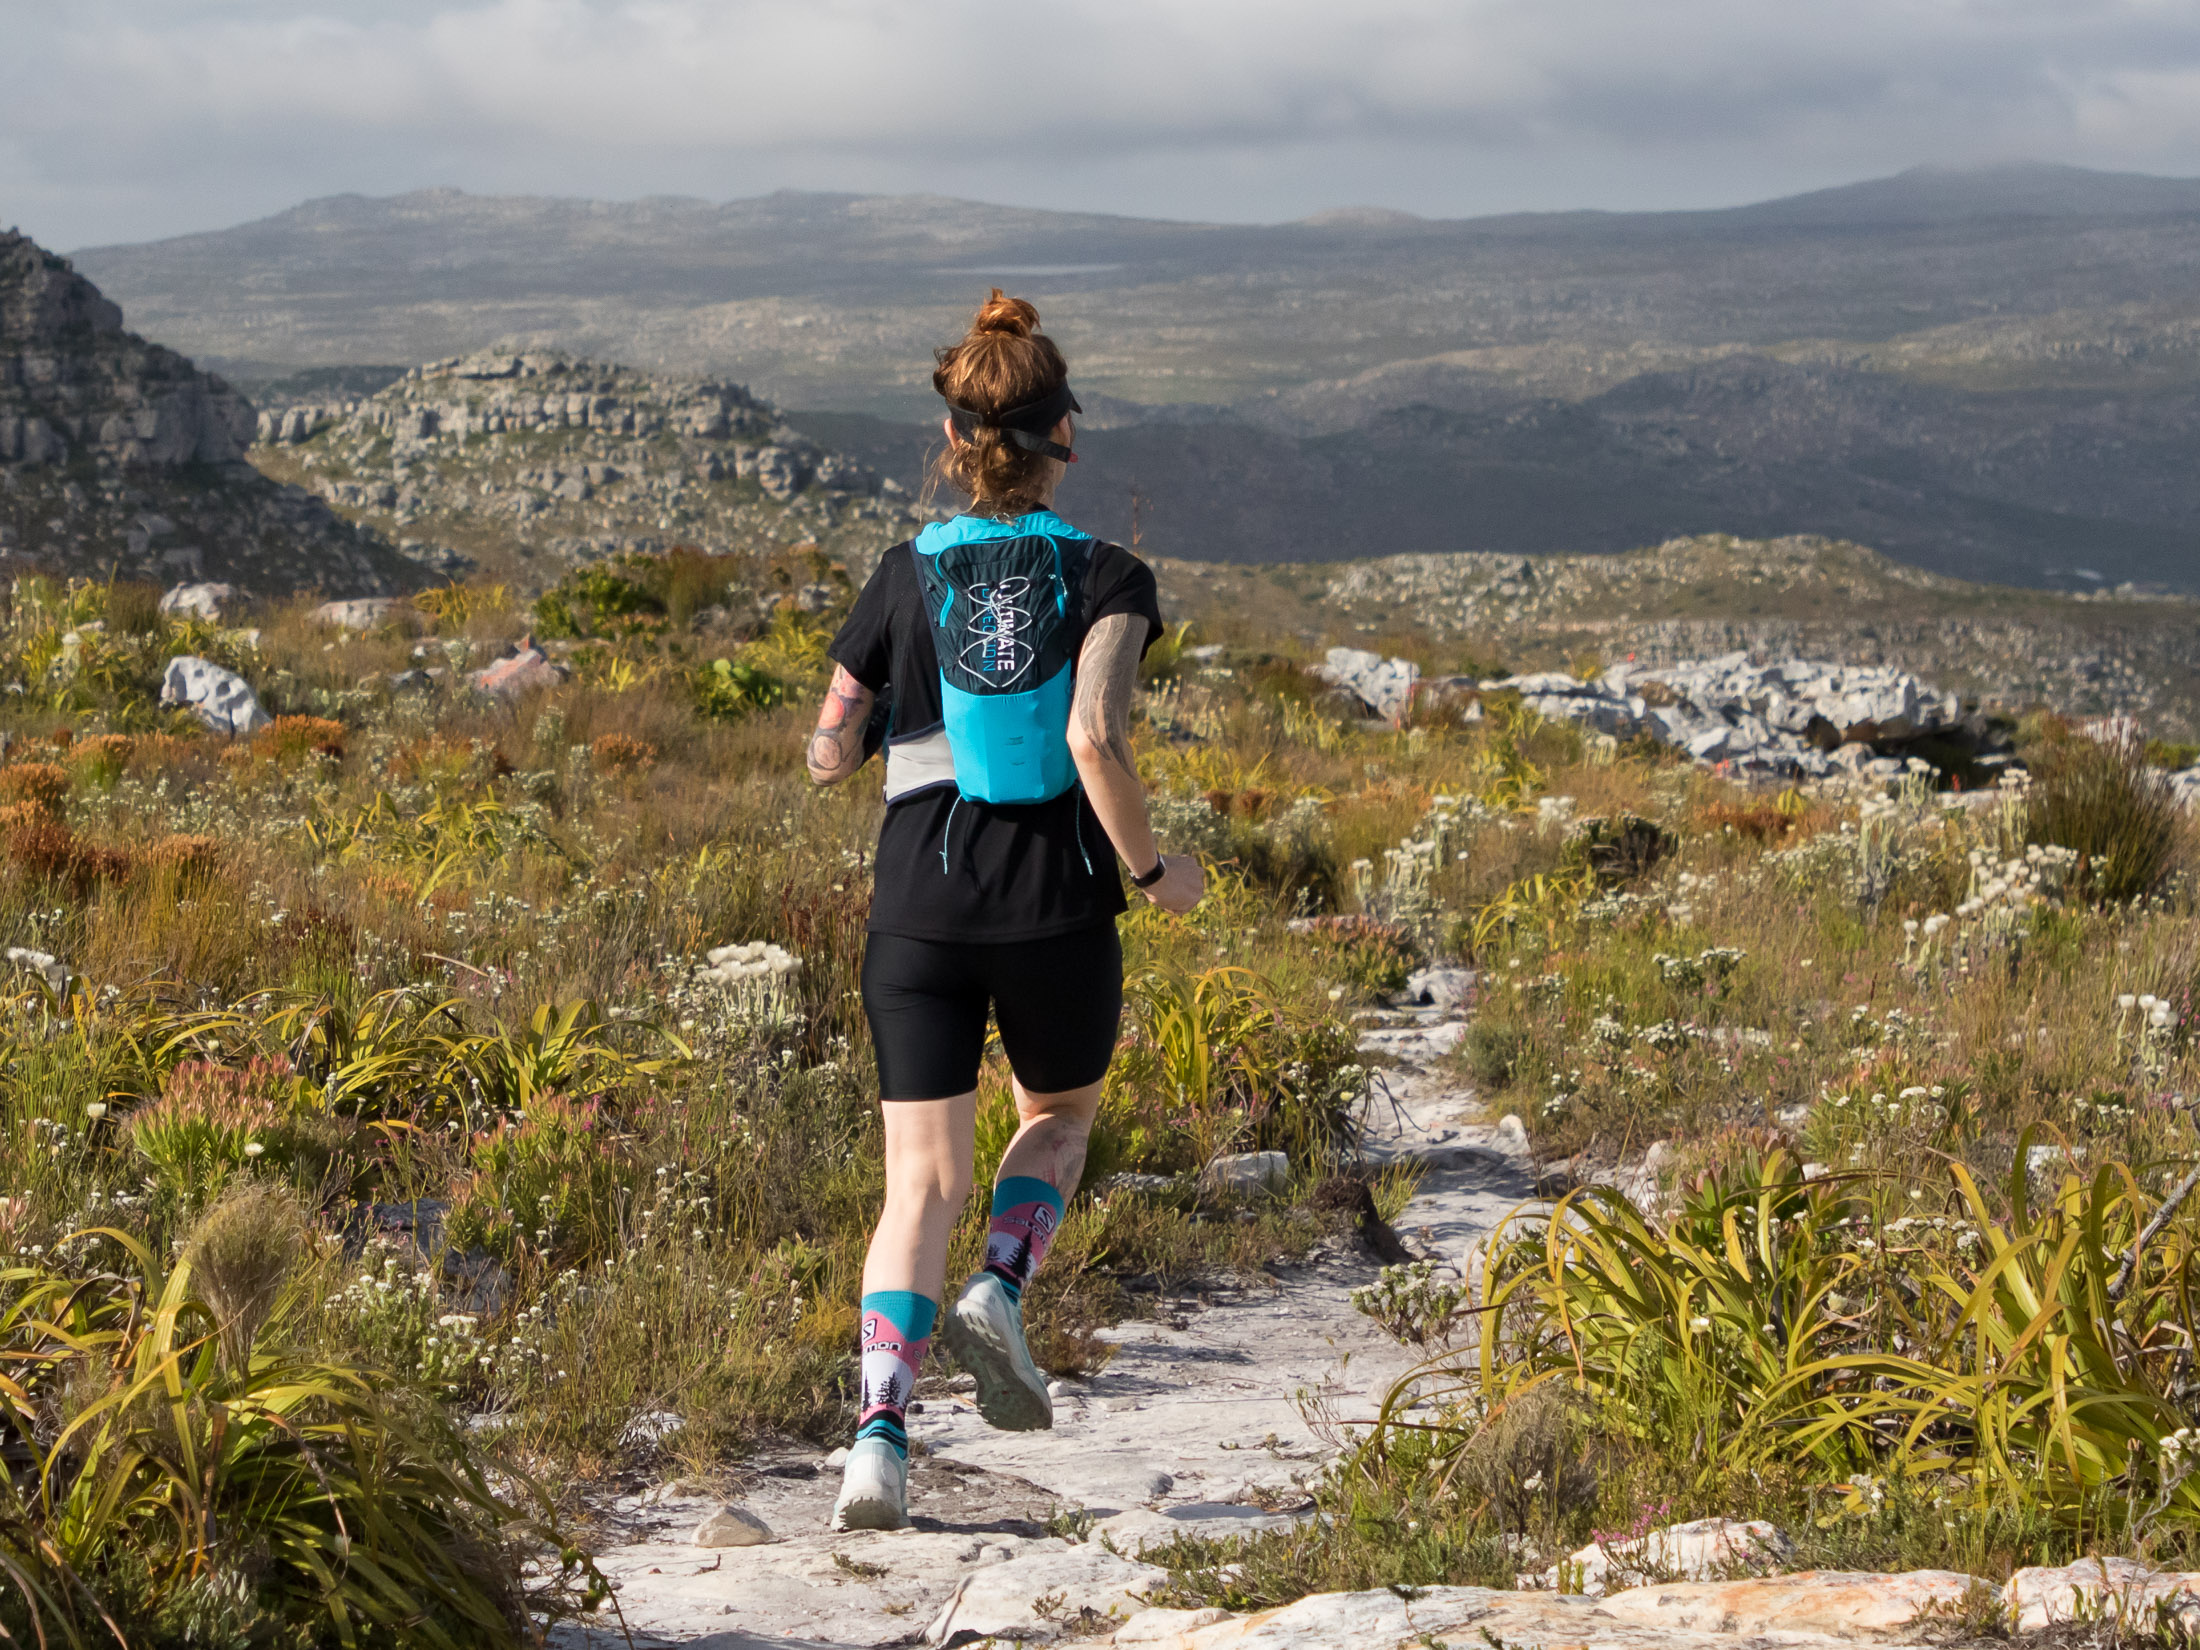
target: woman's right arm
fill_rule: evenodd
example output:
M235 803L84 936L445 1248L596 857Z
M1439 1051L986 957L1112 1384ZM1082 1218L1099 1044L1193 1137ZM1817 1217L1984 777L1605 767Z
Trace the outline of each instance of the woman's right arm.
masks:
M877 695L857 681L844 666L836 666L807 751L807 768L813 781L822 786L836 784L855 772L865 760L864 736Z

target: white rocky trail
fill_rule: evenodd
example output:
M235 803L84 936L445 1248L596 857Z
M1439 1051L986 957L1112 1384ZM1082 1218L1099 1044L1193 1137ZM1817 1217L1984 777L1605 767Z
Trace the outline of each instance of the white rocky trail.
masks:
M761 1518L773 1535L760 1545L710 1550L694 1544L694 1531L725 1502L673 1484L612 1509L619 1541L598 1555L636 1644L743 1650L753 1647L968 1642L961 1634L1048 1638L1134 1615L1161 1572L1131 1555L1181 1533L1236 1533L1284 1524L1308 1504L1301 1486L1333 1451L1308 1422L1312 1412L1346 1423L1369 1414L1414 1357L1350 1305L1350 1291L1374 1279L1380 1263L1352 1241L1260 1280L1183 1291L1162 1301L1157 1314L1100 1332L1118 1350L1094 1377L1057 1382L1053 1431L1015 1434L986 1427L965 1394L927 1384L909 1423L919 1448L911 1476L911 1530L833 1534L827 1528L838 1463L820 1452L783 1449L753 1461L738 1479L734 1504ZM1369 1033L1366 1046L1396 1064L1369 1117L1368 1148L1377 1160L1422 1159L1428 1172L1396 1227L1415 1251L1451 1260L1535 1190L1531 1165L1497 1147L1494 1129L1469 1119L1472 1098L1436 1067L1464 1029L1455 1007L1386 1017L1399 1023ZM623 1642L608 1620L598 1630L567 1630L563 1643L597 1646ZM1085 1525L1115 1547L1048 1531Z

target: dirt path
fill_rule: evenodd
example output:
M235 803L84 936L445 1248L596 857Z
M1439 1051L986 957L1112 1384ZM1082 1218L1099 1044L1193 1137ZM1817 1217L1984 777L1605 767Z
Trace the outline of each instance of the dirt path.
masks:
M911 1479L912 1530L834 1535L825 1528L839 1473L822 1453L785 1452L754 1462L736 1486L737 1503L765 1520L775 1539L746 1549L701 1550L690 1537L721 1501L666 1490L620 1504L614 1515L625 1541L600 1554L637 1643L722 1650L821 1645L863 1648L1007 1631L1038 1638L1131 1613L1158 1572L1074 1535L1088 1524L1124 1556L1176 1534L1256 1530L1291 1518L1330 1449L1309 1427L1303 1405L1315 1397L1340 1421L1366 1414L1412 1358L1350 1306L1349 1294L1379 1269L1355 1244L1259 1283L1166 1300L1155 1319L1126 1322L1104 1333L1120 1349L1091 1380L1058 1382L1054 1431L1011 1435L984 1426L965 1395L928 1393L910 1428L921 1448ZM1534 1190L1529 1165L1498 1150L1490 1128L1467 1120L1471 1099L1429 1064L1456 1043L1461 1021L1429 1011L1369 1032L1364 1046L1398 1063L1368 1122L1371 1155L1426 1164L1424 1183L1396 1226L1411 1248L1451 1261ZM568 1632L567 1645L618 1643L616 1634Z

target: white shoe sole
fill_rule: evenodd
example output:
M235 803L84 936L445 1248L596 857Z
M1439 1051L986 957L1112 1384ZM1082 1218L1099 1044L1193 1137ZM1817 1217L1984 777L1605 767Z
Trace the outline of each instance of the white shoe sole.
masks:
M1045 1381L1030 1356L1005 1289L997 1280L983 1275L969 1285L947 1314L943 1335L956 1360L976 1378L978 1412L990 1425L1003 1430L1024 1431L1052 1429L1052 1407Z
M844 1481L833 1511L831 1526L835 1531L866 1530L897 1530L907 1527L906 1500L906 1464L898 1460L885 1460L871 1449L854 1448L844 1468ZM885 1445L878 1445L877 1449L891 1455Z
M837 1532L864 1530L892 1531L907 1527L908 1519L904 1508L886 1496L858 1495L836 1505L831 1526Z

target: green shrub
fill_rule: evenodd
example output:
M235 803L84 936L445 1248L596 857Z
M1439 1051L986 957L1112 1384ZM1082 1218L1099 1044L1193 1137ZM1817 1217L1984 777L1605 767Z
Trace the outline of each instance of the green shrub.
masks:
M460 1248L481 1247L505 1261L523 1251L585 1259L600 1259L615 1243L620 1206L632 1193L633 1166L597 1101L576 1102L554 1092L532 1096L517 1124L507 1120L472 1142L473 1180L450 1215L450 1241Z
M1331 970L1346 983L1368 994L1383 996L1403 989L1409 976L1424 958L1410 934L1400 925L1355 914L1307 919L1295 924L1295 930L1304 935L1327 970Z
M1600 887L1624 886L1643 879L1673 852L1678 840L1668 828L1632 812L1623 811L1610 816L1591 816L1578 819L1569 831L1561 854L1561 866L1589 874Z
M75 1275L24 1267L1 1272L0 1350L12 1375L0 1392L17 1468L0 1486L0 1555L15 1585L0 1591L0 1624L16 1642L79 1645L143 1644L517 1646L531 1640L518 1563L522 1541L566 1554L561 1580L586 1566L548 1519L532 1516L492 1489L463 1437L430 1412L394 1403L377 1373L300 1357L270 1342L265 1235L295 1218L228 1205L209 1220L259 1232L199 1228L185 1259L164 1274L145 1243L112 1228L79 1234L72 1245L120 1252L118 1269ZM209 1266L232 1305L252 1294L261 1313L252 1335L208 1302L199 1266Z
M629 627L619 621L664 613L664 605L624 563L623 556L618 562L593 564L573 571L536 602L532 612L538 637L564 639L624 633Z
M249 1168L293 1176L317 1188L352 1144L353 1126L326 1113L316 1086L300 1078L285 1060L254 1057L237 1067L196 1060L179 1063L167 1075L158 1098L132 1112L125 1126L130 1143L151 1169L158 1186L184 1208L199 1207L220 1194L233 1178Z
M1514 1022L1479 1019L1469 1025L1461 1044L1462 1057L1468 1071L1482 1088L1492 1091L1502 1090L1512 1082L1530 1040L1527 1028Z
M2118 1163L2064 1182L2045 1209L2031 1210L2022 1149L1999 1216L1961 1165L1949 1169L1944 1215L1876 1210L1869 1182L1810 1177L1782 1151L1748 1156L1708 1173L1662 1229L1609 1186L1571 1194L1549 1218L1508 1222L1486 1247L1480 1345L1439 1368L1437 1393L1423 1371L1385 1399L1383 1427L1422 1427L1411 1406L1449 1410L1447 1457L1462 1460L1501 1409L1544 1385L1571 1391L1644 1452L1694 1439L1683 1475L1702 1498L1779 1473L1842 1486L1852 1506L1867 1504L1880 1477L1937 1482L1950 1505L2030 1505L2068 1527L2200 1530L2200 1482L2182 1424L2183 1311L2200 1271L2194 1230Z
M691 686L697 710L704 718L733 721L753 712L779 705L786 698L786 687L778 678L759 668L743 662L720 658L695 674Z
M2178 804L2162 774L2150 767L2137 743L2068 737L2045 744L2032 758L2027 815L2028 840L2066 848L2080 854L2079 888L2090 899L2114 902L2140 897L2157 890L2172 868L2178 851L2181 822Z

